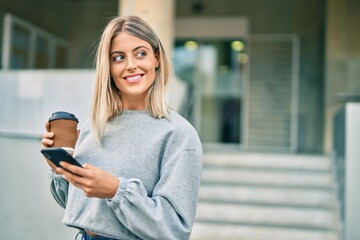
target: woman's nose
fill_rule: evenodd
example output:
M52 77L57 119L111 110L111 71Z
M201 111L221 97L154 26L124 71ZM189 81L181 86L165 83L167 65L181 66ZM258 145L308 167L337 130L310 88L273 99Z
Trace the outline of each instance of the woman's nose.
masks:
M136 59L130 58L128 58L127 65L127 70L130 71L134 71L137 67L135 60Z

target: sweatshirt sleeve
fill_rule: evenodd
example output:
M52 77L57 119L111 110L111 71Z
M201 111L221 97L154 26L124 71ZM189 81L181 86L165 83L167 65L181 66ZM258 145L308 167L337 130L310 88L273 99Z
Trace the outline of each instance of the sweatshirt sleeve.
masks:
M140 179L128 179L120 177L120 183L115 196L107 201L108 205L112 208L119 221L135 234L143 239L172 240L189 239L195 215L202 168L202 150L200 146L200 149L184 149L168 156L162 165L160 173L160 178L153 191L150 197Z
M52 195L58 204L63 208L65 208L67 203L68 189L68 185L69 183L64 179L62 175L56 174L51 168L49 171L49 180L50 188Z

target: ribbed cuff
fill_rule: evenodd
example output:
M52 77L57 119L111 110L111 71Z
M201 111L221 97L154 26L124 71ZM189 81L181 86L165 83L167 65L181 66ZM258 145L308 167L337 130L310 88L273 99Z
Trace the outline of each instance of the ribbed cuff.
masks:
M126 191L128 184L129 183L127 179L123 177L119 177L119 185L114 197L112 198L107 199L107 202L110 207L114 206L115 205L119 205L124 198L125 196Z
M52 169L50 169L48 175L49 179L51 179L59 181L66 181L63 176L63 175L58 174Z

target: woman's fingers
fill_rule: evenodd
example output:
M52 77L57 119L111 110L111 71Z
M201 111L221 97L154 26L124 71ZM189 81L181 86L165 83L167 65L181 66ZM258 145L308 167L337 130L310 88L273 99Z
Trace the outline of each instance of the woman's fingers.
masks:
M82 188L83 183L84 179L79 173L76 168L80 169L81 171L81 168L67 163L65 162L60 162L61 167L56 168L56 171L64 177L67 181L80 188ZM76 169L73 169L74 168ZM76 172L78 173L75 173Z
M79 167L72 164L66 163L68 162L61 161L60 164L61 167L66 170L72 173L81 177L85 176L86 175L86 171L82 168Z
M50 139L54 137L54 133L52 132L45 132L43 136L43 138L45 138Z
M85 195L89 197L108 198L113 197L115 194L119 184L118 178L109 173L89 164L84 164L82 168L76 166L65 162L59 162L62 168L61 173L66 177L64 178L75 186L80 188L84 191Z
M50 132L50 122L46 122L45 124L45 128L47 132Z
M51 147L53 144L53 140L45 138L44 137L41 141L42 145L45 147Z
M50 123L48 122L46 122L45 125L46 132L45 132L41 141L42 145L45 147L51 147L53 144L53 140L50 140L54 137L54 133L52 132L50 132Z

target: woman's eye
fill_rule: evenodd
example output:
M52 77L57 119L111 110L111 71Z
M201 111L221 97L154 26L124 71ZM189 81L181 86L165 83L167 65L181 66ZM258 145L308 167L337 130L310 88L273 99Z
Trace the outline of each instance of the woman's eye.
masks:
M124 60L124 57L120 55L118 56L113 57L113 61L120 61Z
M140 57L143 57L147 55L145 51L141 51L136 54L136 55Z

